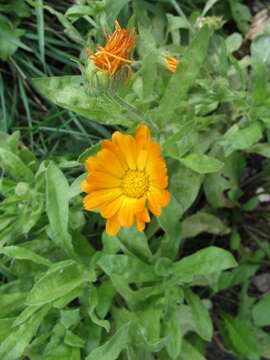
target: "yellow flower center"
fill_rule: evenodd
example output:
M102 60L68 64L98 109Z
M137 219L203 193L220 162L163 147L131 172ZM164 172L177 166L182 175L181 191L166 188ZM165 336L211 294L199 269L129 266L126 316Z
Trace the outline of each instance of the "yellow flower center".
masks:
M142 171L130 170L128 170L125 175L122 181L122 188L125 195L132 198L139 198L143 196L148 190L149 186L149 182L148 175L144 174L146 173Z

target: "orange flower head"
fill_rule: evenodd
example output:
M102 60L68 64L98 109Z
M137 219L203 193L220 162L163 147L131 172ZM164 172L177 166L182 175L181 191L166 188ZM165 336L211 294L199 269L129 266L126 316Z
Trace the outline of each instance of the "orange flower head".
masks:
M167 56L166 59L166 67L170 72L175 73L178 65L180 61L175 58L171 56Z
M134 46L135 36L136 34L134 29L132 32L128 29L122 29L118 22L116 20L115 25L115 31L110 37L107 30L106 33L106 43L105 47L98 46L98 51L95 53L88 49L85 50L92 55L91 59L95 65L100 71L108 73L112 76L123 66L127 64L134 62L128 58ZM128 68L130 73L132 71Z
M152 141L149 128L145 125L141 125L136 129L136 136L126 135L118 131L114 132L112 136L112 140L104 140L101 144L102 148L95 157L89 156L85 162L85 167L88 171L87 178L81 184L81 188L84 192L88 193L84 199L84 205L85 209L91 211L99 209L102 215L106 220L106 230L108 234L113 235L117 234L121 227L129 227L135 222L138 230L143 231L146 223L150 222L150 218L148 208L155 216L159 216L162 211L162 207L167 206L170 200L170 194L166 189L168 185L167 168L164 159L160 157L161 151L160 147L156 142Z

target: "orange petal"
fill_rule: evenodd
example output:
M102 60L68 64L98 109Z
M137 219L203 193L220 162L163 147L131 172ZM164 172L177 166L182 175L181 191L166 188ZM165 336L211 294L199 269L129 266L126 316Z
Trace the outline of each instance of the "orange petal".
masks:
M126 170L128 169L128 167L126 163L124 155L122 153L117 145L111 141L108 140L104 140L101 142L102 148L106 149L105 148L111 151L116 155L120 162L123 168Z
M94 171L98 163L97 158L98 157L89 156L84 163L85 168L89 171Z
M161 148L159 144L153 141L151 142L150 142L147 149L149 153L149 159L151 160L155 158L160 156L161 152Z
M136 217L142 221L145 222L150 222L151 219L150 218L149 212L148 212L147 208L144 208L141 212L137 213L136 212Z
M129 227L133 224L134 220L135 209L136 205L137 199L132 198L124 197L121 208L120 209L118 213L118 219L121 226L124 226Z
M113 216L113 217L107 220L106 223L106 232L110 235L114 236L115 235L119 232L120 228L120 224L117 218L117 216Z
M156 216L160 216L161 212L161 207L167 206L170 200L170 195L168 191L166 190L159 189L153 186L151 186L151 187L148 194L149 208L154 215Z
M152 160L154 161L148 163L147 168L147 172L149 175L150 182L155 186L162 189L166 188L168 185L168 183L167 170L165 162L163 158L159 158L155 160Z
M159 203L157 201L155 197L152 192L149 192L148 196L149 208L152 213L156 216L160 216L161 212L161 207Z
M163 176L158 176L151 179L151 184L156 187L161 189L165 189L168 185L168 176L166 175L161 175Z
M88 185L89 183L88 188L92 191L103 189L106 189L120 187L121 183L121 179L104 172L94 171L89 174L89 175L87 179Z
M91 187L87 180L84 180L80 185L80 187L83 192L88 192L86 193L90 192L91 188Z
M144 231L145 227L145 222L140 220L136 215L136 226L139 232L140 230L141 232Z
M99 208L101 208L115 199L121 195L122 195L122 192L120 188L112 188L114 189L99 190L87 195L83 200L85 209L91 211L91 210L95 210Z
M138 154L137 159L137 169L140 171L144 170L147 163L148 156L148 152L146 150L142 149L141 149Z
M136 142L134 138L132 136L123 134L118 131L116 131L112 136L113 143L117 145L121 152L124 157L129 169L136 170L136 164L137 152L138 150L136 146Z
M135 213L139 213L143 211L145 207L146 202L146 198L144 197L140 197L142 198L136 199L135 208Z
M120 196L114 200L106 205L104 207L102 211L101 212L102 217L106 218L110 218L114 216L121 207L123 202L124 197L122 196Z
M157 188L153 186L152 188L151 186L150 193L155 197L157 202L158 202L160 206L164 207L168 205L170 201L170 195L169 191L162 189Z
M96 166L96 170L100 171L104 171L107 172L112 175L120 178L124 175L125 171L116 155L114 153L107 149L103 149L97 154L99 162L98 166Z
M136 132L136 136L135 134L137 144L142 148L145 148L146 146L150 141L151 136L150 129L145 125L141 125L137 128Z

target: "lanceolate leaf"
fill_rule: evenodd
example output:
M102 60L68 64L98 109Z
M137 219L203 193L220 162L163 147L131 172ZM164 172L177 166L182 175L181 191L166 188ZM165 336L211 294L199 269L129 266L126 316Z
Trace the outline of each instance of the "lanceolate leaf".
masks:
M5 170L8 173L16 180L21 181L31 182L34 180L34 176L32 172L22 161L19 157L12 152L6 149L2 148L0 150L0 164Z
M230 252L214 246L210 246L210 247L200 250L193 254L184 258L177 262L173 266L173 272L175 276L178 281L191 281L194 276L199 275L205 275L209 274L213 272L220 271L224 270L228 268L235 267L237 264Z
M51 265L51 262L47 259L39 255L38 255L31 251L22 247L18 246L8 246L1 249L0 248L0 253L7 255L16 259L21 259L30 260L39 264L41 264L49 266Z
M121 275L126 281L131 282L139 282L158 281L159 279L154 272L153 266L148 265L141 261L137 259L127 255L103 255L99 261L98 260L98 265L110 276L117 275Z
M129 335L129 330L130 324L128 323L119 328L117 332L112 336L110 338L106 343L92 351L88 357L87 356L86 360L117 360L122 350L127 346Z
M211 31L205 26L198 32L187 49L176 72L172 77L170 81L163 97L162 97L159 109L162 116L163 121L167 122L169 118L173 112L175 108L179 106L180 101L185 99L190 88L192 86L198 75L207 53L209 39Z
M223 316L224 327L227 334L235 352L241 356L246 358L246 357L258 360L260 359L258 352L254 330L250 324L237 317L233 317L229 315L224 313Z
M110 99L102 97L103 96L96 97L90 95L91 89L90 85L87 85L82 76L58 76L60 77L37 78L33 79L35 85L40 92L55 104L67 109L71 110L89 119L97 121L103 124L114 125L112 124L132 125L133 121L128 119L127 115L123 116L121 112L121 107Z
M208 311L203 303L200 298L189 289L186 289L185 293L185 297L191 309L192 316L198 333L204 340L209 341L211 340L213 332L213 327L210 316L208 312Z
M203 174L217 172L223 167L223 163L217 159L214 158L203 154L200 154L192 153L179 160L184 164L184 165L193 170L201 174Z
M23 354L24 350L31 340L36 333L38 327L49 310L51 305L47 305L31 317L29 321L19 327L14 329L10 334L2 343L0 347L0 358L3 360L16 360L20 358Z
M65 177L61 171L54 163L50 163L50 164L47 170L46 177L47 209L48 216L52 232L51 236L54 242L59 246L66 250L67 252L72 253L73 249L72 240L70 235L68 232L68 225L69 197L69 186L67 181Z
M67 295L69 293L74 289L80 286L84 282L88 280L86 275L76 263L72 262L69 265L61 267L55 271L50 271L46 274L38 281L35 284L30 292L26 301L27 305L40 305L51 302L58 299L63 296Z

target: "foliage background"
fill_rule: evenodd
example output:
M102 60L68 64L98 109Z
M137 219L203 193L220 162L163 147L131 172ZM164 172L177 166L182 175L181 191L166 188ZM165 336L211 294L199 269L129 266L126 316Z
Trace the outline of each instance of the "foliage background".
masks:
M0 358L4 360L31 359L96 359L103 360L126 359L252 359L270 358L269 235L269 128L270 124L269 103L270 31L267 9L268 2L250 1L146 1L61 1L60 5L51 1L11 0L0 3L0 127L1 202L0 213L0 294ZM86 156L98 152L100 139L109 138L115 129L132 133L139 123L148 123L154 137L161 145L169 167L171 202L159 218L153 219L145 233L139 233L133 228L122 230L118 236L110 237L103 232L104 222L97 213L83 211L79 185L84 177L82 164ZM134 56L133 75L128 87L121 86L121 79L108 86L101 86L88 75L85 47L93 49L104 42L104 28L112 30L116 18L123 26L136 27L138 35ZM163 64L166 54L180 58L180 66L175 74L168 73ZM260 12L260 19L253 16Z

